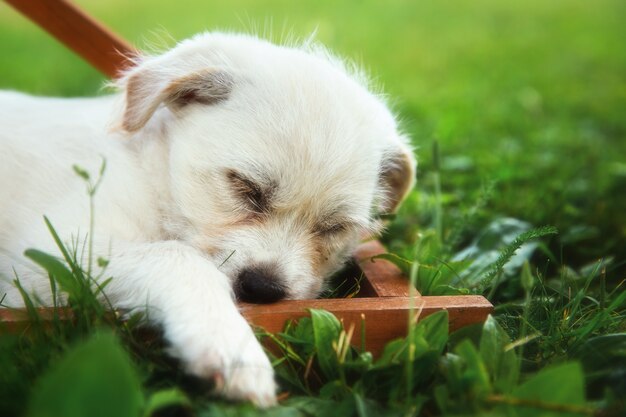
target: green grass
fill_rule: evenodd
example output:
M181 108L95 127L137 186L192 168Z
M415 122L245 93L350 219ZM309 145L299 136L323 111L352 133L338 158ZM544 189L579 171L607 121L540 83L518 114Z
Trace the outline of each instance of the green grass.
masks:
M390 345L387 358L376 362L359 350L333 349L330 339L340 339L341 331L330 318L313 318L291 328L276 340L284 350L275 368L292 395L270 415L439 415L443 414L496 415L619 415L626 394L626 294L623 282L626 275L626 40L626 3L618 0L501 2L496 0L460 1L326 1L307 2L238 0L230 2L181 1L159 3L140 1L77 2L131 41L144 48L168 31L176 40L205 29L223 28L304 37L316 28L318 39L336 51L361 63L384 86L415 145L420 163L417 186L384 237L396 260L426 294L483 293L497 305L494 319L481 328L469 328L448 337L443 320L434 319L411 330L411 338ZM28 406L32 416L59 380L70 378L67 384L80 385L81 351L112 358L120 383L129 387L128 408L148 416L161 405L174 404L189 415L257 415L250 406L228 404L205 397L203 384L189 379L163 354L158 338L137 339L132 326L105 315L90 299L90 291L82 291L73 305L83 315L73 326L59 324L27 335L0 336L0 415L22 414ZM100 94L104 78L2 3L0 7L0 87L63 96ZM96 392L116 383L93 377ZM117 351L120 342L133 364ZM102 328L113 328L114 337L102 333Z

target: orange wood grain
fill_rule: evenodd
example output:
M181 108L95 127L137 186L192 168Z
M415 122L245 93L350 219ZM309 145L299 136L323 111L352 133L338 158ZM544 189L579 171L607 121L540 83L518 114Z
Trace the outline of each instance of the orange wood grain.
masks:
M365 340L367 349L375 356L379 355L387 341L406 335L411 304L411 297L378 297L370 298L307 300L295 300L283 301L268 305L240 304L240 312L252 324L263 328L272 334L283 330L286 321L308 316L308 308L324 309L333 313L342 321L346 329L354 326L353 344L358 345L361 337L361 324L364 319L365 327ZM415 309L419 311L422 318L441 310L447 310L449 315L450 331L455 330L470 324L482 322L494 308L483 296L419 296L414 298Z
M239 306L241 314L253 325L261 327L271 333L281 332L288 321L308 316L308 309L324 309L333 313L342 321L346 329L354 326L353 344L358 345L361 338L361 323L364 322L366 348L376 356L380 354L385 344L392 339L406 335L411 303L411 297L376 297L374 298L290 300L263 305L241 303ZM413 306L422 318L441 310L447 310L449 315L450 330L455 330L470 324L482 322L494 308L483 296L419 296L413 298ZM30 323L25 310L0 309L0 331L18 332L26 330ZM54 310L44 308L38 309L44 322L53 320ZM62 320L70 319L72 315L62 308L59 313Z
M410 295L409 290L409 282L396 265L389 261L384 259L378 259L372 260L372 257L387 253L386 248L377 240L370 240L359 245L353 255L353 257L362 271L365 279L362 285L367 293L379 297L406 297ZM415 289L414 295L419 295Z
M25 331L27 331L31 323L26 309L18 308L0 308L0 334L5 333L15 333ZM54 308L38 308L37 311L42 322L52 322L55 317L55 313L58 315L60 320L71 320L72 314L70 309L61 307L62 308L57 308L56 313Z
M135 55L136 51L132 46L103 25L92 18L68 0L5 0L11 5L61 42L70 48L97 69L109 77L114 77L130 63L127 57Z

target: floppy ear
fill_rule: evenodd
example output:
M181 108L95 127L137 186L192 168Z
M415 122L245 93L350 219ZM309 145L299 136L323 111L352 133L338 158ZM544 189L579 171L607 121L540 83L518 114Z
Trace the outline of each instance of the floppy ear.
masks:
M231 75L223 70L212 68L203 69L181 77L170 79L157 71L147 68L131 74L126 81L126 105L122 120L122 127L129 132L137 131L145 125L160 105L164 105L175 108L179 108L192 103L212 104L228 98L233 83Z
M385 197L381 203L379 209L383 213L393 213L413 187L415 179L416 162L413 153L410 148L402 144L398 144L395 148L388 153L383 159L380 170L379 179L380 185L384 191Z

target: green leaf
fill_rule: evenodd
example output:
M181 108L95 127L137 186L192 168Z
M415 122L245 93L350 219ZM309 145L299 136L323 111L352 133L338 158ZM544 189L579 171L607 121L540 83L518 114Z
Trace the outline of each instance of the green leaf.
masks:
M407 350L407 343L406 338L399 338L391 341L385 344L383 352L375 364L375 367L379 368L381 367L385 367L393 363L400 363L402 356Z
M90 179L90 176L88 172L83 168L77 165L73 165L72 167L75 173L80 177L87 181Z
M155 412L163 408L174 406L181 406L190 407L191 403L189 399L185 394L185 393L176 388L171 388L169 389L165 389L155 392L150 395L144 408L144 417L149 417Z
M464 366L462 373L461 381L466 384L469 392L473 398L479 399L484 397L489 394L492 390L490 382L489 374L480 354L469 340L467 340L460 343L455 349L455 353L463 360Z
M357 393L355 393L357 392L353 393L353 397L357 414L360 417L369 417L367 416L371 413L368 413L368 407L363 397Z
M427 351L431 351L442 352L448 340L448 311L442 310L426 317L418 322L412 330L413 342L415 346L414 358L418 358ZM389 342L385 345L383 352L375 364L375 368L380 368L388 366L393 363L397 364L403 361L408 352L408 345L409 341L407 335L407 338L396 339Z
M355 414L355 406L353 401L349 398L339 402L321 398L311 397L294 397L288 399L284 404L290 407L293 407L301 412L299 415L308 417L312 416L319 417L350 416ZM278 414L275 409L271 409L269 415L273 416Z
M520 361L518 357L513 349L506 351L505 348L510 342L508 335L491 315L489 315L483 326L479 350L483 361L490 375L492 383L499 392L509 393L516 384L519 377Z
M71 296L77 295L79 291L79 285L71 271L60 261L57 258L46 253L35 249L27 249L24 254L27 257L45 269L59 284L62 290L66 292Z
M575 406L585 405L584 377L580 364L571 362L544 369L514 390L512 394L513 398L532 401L535 406L531 407L522 405L508 406L513 415L521 417L535 417L540 413L542 417L573 415L581 415L574 413L566 413L554 410L554 405Z
M466 288L460 288L454 287L450 285L436 285L433 289L429 291L429 295L439 296L454 295L466 295L470 294L470 290Z
M311 318L307 317L303 317L296 322L288 333L291 337L289 340L293 342L307 344L314 344L315 336L314 338L313 326Z
M219 401L204 402L201 408L196 412L171 413L167 412L161 413L157 413L157 415L170 416L186 416L209 417L308 417L317 414L300 412L297 408L290 406L281 404L268 410L260 409L249 403L230 403ZM319 414L322 417L331 415L330 414ZM331 403L327 409L331 409L334 403Z
M353 402L354 412L350 414L359 417L400 417L408 414L391 408L382 406L377 402L363 396L357 392L353 392L351 400ZM424 401L423 401L421 397L416 399L414 407L414 415L416 415ZM350 415L348 414L339 414L335 412L330 415L333 417L344 415ZM319 415L315 414L316 417Z
M26 290L22 285L18 276L13 282L16 287L20 293L22 299L28 315L29 320L33 323L32 329L37 332L41 332L44 330L40 324L42 319L37 308L31 297ZM4 328L0 328L0 330L4 330Z
M136 417L140 415L143 399L138 378L127 355L111 333L99 333L72 349L40 378L33 391L27 414L28 417L111 417Z
M435 401L440 411L446 413L450 410L455 407L455 403L464 399L467 385L463 376L463 371L465 367L464 360L458 355L451 353L447 353L440 359L439 364L442 374L445 378L445 383L435 387L433 393Z
M339 365L336 351L333 347L333 342L337 341L342 328L340 323L333 314L323 310L314 309L310 309L313 330L318 362L322 371L328 379L335 379L339 377L338 368Z
M338 378L327 383L320 388L319 393L319 397L325 399L340 399L345 397L348 392L347 387Z
M110 261L107 259L100 257L98 257L97 260L97 265L101 268L106 268L108 265Z
M280 333L280 338L284 341L289 343L293 349L293 353L299 355L301 358L302 362L306 362L306 358L310 357L315 352L315 337L313 329L312 321L310 317L302 317L296 323L292 322L290 326L286 329L284 333ZM286 352L291 353L288 349ZM286 350L289 347L285 346Z
M378 259L381 259L389 261L398 267L405 275L409 273L411 266L413 262L396 254L392 253L384 253L373 256L364 262L374 262ZM409 281L407 279L407 286L409 285Z
M449 406L452 402L450 397L451 397L449 390L447 385L439 385L434 388L433 395L438 408L444 414L448 413Z
M523 288L525 292L530 293L534 287L535 283L535 280L530 268L530 264L529 264L528 260L525 260L522 268L521 279L522 288Z
M99 172L99 177L103 177L104 174L107 166L106 158L102 157L102 161L101 166Z
M449 324L448 313L445 309L430 315L419 321L416 327L416 330L423 328L424 332L422 336L426 341L428 343L429 349L441 353L445 347L448 340L449 330Z
M62 242L60 237L53 226L49 219L44 215L44 221L57 246L61 252L65 260L70 267L75 276L78 277L83 278L83 274L80 266L76 263L74 258L70 254L68 250Z

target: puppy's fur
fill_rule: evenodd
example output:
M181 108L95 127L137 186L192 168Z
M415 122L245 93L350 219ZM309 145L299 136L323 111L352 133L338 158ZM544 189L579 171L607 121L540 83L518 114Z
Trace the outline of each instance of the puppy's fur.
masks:
M369 92L363 77L346 70L344 65L321 48L277 46L250 36L215 33L198 35L162 55L142 57L117 83L122 94L92 99L37 98L10 92L0 93L0 276L0 293L6 293L5 304L20 305L22 299L11 281L16 272L24 286L51 304L48 277L23 258L24 249L32 247L58 253L41 217L45 213L66 241L89 230L89 202L83 181L71 170L75 163L96 174L103 158L108 166L95 200L94 255L110 260L104 277L114 277L106 291L116 306L124 308L149 308L149 318L162 325L172 348L192 373L221 381L224 396L237 399L249 399L264 407L276 401L272 366L236 307L233 294L255 299L258 281L269 287L269 299L316 297L324 287L324 279L341 267L364 231L378 228L374 214L393 211L413 184L415 161L404 137L398 133L396 121L381 98Z

